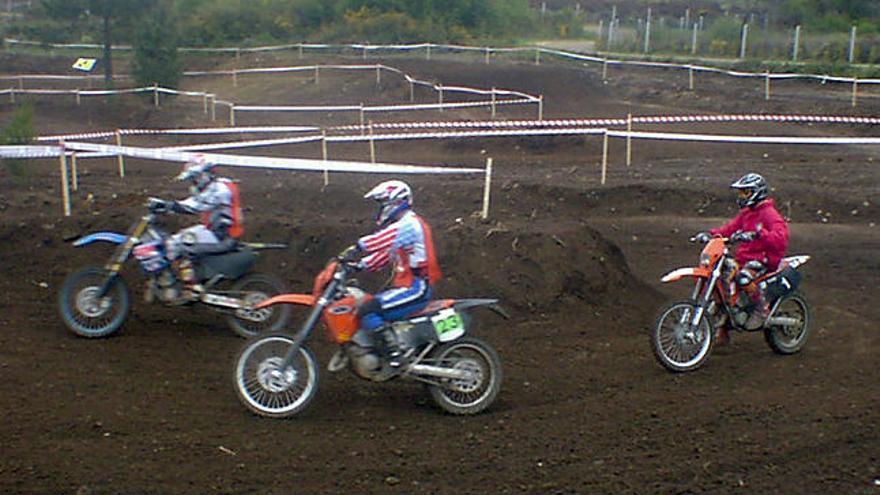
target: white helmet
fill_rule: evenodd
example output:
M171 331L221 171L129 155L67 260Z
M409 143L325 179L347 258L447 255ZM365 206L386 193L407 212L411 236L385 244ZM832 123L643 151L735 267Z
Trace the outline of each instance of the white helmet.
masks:
M400 213L411 207L413 202L412 193L410 186L404 182L399 180L388 180L377 185L364 195L364 199L373 199L379 203L379 209L376 215L376 221L377 225L382 226L398 218Z
M191 181L194 191L192 192L201 192L213 181L214 177L213 171L216 166L214 163L207 161L203 154L195 154L184 165L181 171L176 178L179 181Z

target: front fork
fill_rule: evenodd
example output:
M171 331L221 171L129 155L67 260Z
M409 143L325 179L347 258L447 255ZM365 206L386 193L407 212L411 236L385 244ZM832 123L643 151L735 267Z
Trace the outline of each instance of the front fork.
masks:
M322 312L330 302L330 298L335 294L337 288L342 282L344 275L338 270L332 279L316 302L311 312L299 331L294 337L293 343L285 355L279 366L279 371L284 372L290 368L303 342L308 336L316 325L320 317Z
M691 299L697 302L694 312L689 321L689 329L695 331L699 326L700 321L703 317L705 313L712 303L712 290L719 278L721 273L721 263L718 263L716 267L713 271L709 279L698 278L692 293Z
M130 255L135 244L137 243L149 224L149 216L143 216L131 230L131 232L126 241L117 251L104 268L108 271L108 275L98 291L97 297L102 298L106 296L117 280L123 263L127 260Z

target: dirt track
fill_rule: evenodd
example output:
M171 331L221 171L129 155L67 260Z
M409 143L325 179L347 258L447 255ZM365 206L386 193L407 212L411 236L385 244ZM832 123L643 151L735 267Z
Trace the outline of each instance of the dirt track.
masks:
M479 223L481 181L465 178L412 177L418 210L433 224L446 277L439 292L451 296L499 296L514 313L512 322L485 313L476 334L498 348L507 375L499 400L487 413L465 419L441 414L421 387L405 384L371 385L346 374L323 373L319 396L305 415L290 421L262 420L247 413L231 391L232 358L241 343L215 315L141 304L136 271L128 279L135 303L130 320L116 337L94 341L74 337L59 321L54 300L63 277L77 266L102 263L110 251L97 248L74 249L64 241L93 230L125 230L146 195L179 196L182 188L166 181L176 169L161 163L128 160L125 181L119 181L113 160L84 161L72 218L62 219L55 161L33 161L22 174L0 165L0 328L0 367L5 426L0 430L0 492L9 493L714 493L880 493L880 396L878 387L880 244L880 149L865 147L749 146L636 142L632 167L623 166L623 145L614 142L608 184L598 184L599 139L501 139L381 144L381 161L479 166L488 155L496 159L496 179L491 222ZM698 252L686 235L721 222L735 212L726 184L750 169L766 174L791 221L791 252L814 256L805 269L804 290L813 304L814 335L802 354L783 358L772 354L759 335L735 335L732 346L713 355L704 370L672 376L653 362L646 332L663 301L688 296L688 286L660 287L660 274L696 261ZM692 99L681 73L626 71L603 85L596 69L395 59L387 62L415 75L452 84L507 87L544 94L546 117L719 112L852 113L846 96L807 104L790 95L822 93L815 86L791 84L778 99L764 103L760 86L726 80L707 81ZM262 258L259 268L281 274L294 289L305 290L325 259L371 225L361 195L378 178L336 174L324 192L319 175L234 170L228 173L242 181L250 239L290 242L290 250ZM204 125L198 106L170 102L160 110L128 101L82 107L55 101L35 103L38 133L140 126ZM376 98L374 83L340 75L315 88L300 80L285 85L261 76L235 89L229 81L201 81L219 94L272 102L392 100L408 91L404 84L387 80ZM702 132L763 133L782 135L879 135L874 127L730 124L698 128ZM330 157L366 159L366 146L335 146ZM272 153L319 158L320 147L288 147ZM318 339L311 344L323 364L333 350ZM486 119L484 109L441 117ZM505 118L523 118L533 110L511 109ZM11 107L3 102L0 124L5 125ZM878 114L869 99L859 112ZM322 122L349 117L313 116Z

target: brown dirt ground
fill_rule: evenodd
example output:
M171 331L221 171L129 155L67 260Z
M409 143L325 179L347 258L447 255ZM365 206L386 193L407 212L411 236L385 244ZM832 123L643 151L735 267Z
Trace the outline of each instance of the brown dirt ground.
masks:
M135 303L129 320L117 335L103 340L79 339L65 329L56 312L56 292L65 275L81 265L101 264L110 251L97 247L74 249L65 242L89 231L126 229L146 195L179 196L182 188L165 180L177 169L159 162L128 160L125 180L117 177L115 160L82 161L73 217L62 218L56 161L0 164L0 385L5 421L0 433L0 493L661 493L880 493L880 395L878 389L880 238L880 149L863 146L760 146L635 142L633 165L625 166L623 144L613 141L608 184L599 185L600 139L559 137L380 143L380 161L480 166L489 155L496 163L491 219L480 223L480 178L411 176L419 211L433 224L447 278L438 291L447 296L497 296L513 312L511 322L483 314L476 334L499 349L507 377L498 401L485 414L464 418L442 415L419 386L403 383L371 385L346 374L324 373L318 397L306 414L287 422L251 416L236 400L231 381L232 359L241 343L213 313L147 306L139 300L137 272L126 273ZM805 269L804 290L813 304L814 334L803 353L785 358L772 354L759 335L735 335L732 347L717 351L701 371L684 375L667 374L652 358L646 331L667 299L687 297L688 286L660 287L659 277L667 270L695 262L698 253L686 235L721 222L735 212L726 184L750 169L766 174L792 229L790 252L814 255ZM530 64L393 57L384 61L415 76L455 84L516 88L545 95L547 117L719 112L767 112L877 115L878 101L869 94L852 110L846 88L835 90L813 83L781 83L768 103L759 82L709 76L700 79L695 93L687 91L687 73L616 68L603 85L598 68L552 63ZM368 210L359 195L380 178L334 173L326 190L319 174L229 170L243 184L249 239L289 242L291 248L262 258L259 268L280 274L296 290L306 290L325 259L370 227ZM123 127L212 125L197 103L167 99L159 110L140 100L121 98L78 106L59 99L32 99L39 134ZM192 89L209 88L221 97L253 102L400 101L409 93L404 82L386 77L378 91L369 75L329 74L316 86L305 77L243 77L238 87L221 78L185 82ZM876 127L718 124L710 126L672 126L674 130L789 135L878 135ZM353 122L351 115L249 116L239 124ZM487 110L386 116L376 120L486 119ZM309 145L243 152L319 158L320 147ZM16 61L9 73L70 66L57 58ZM368 149L363 144L331 147L331 158L367 159ZM534 108L504 108L500 118L531 118ZM284 63L283 56L242 59L253 66ZM324 363L333 349L317 338L310 344ZM7 125L12 106L0 102L0 124ZM231 66L203 57L190 65ZM131 143L153 145L168 142L138 138Z

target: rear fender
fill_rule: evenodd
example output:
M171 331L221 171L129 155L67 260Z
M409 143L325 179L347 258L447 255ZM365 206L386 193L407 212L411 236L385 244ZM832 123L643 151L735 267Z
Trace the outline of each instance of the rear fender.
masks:
M810 259L810 255L794 255L796 256L791 256L783 258L783 262L792 268L796 269L800 266L804 264Z
M268 307L279 304L290 304L308 306L315 306L316 299L313 295L305 294L290 293L288 294L283 294L272 297L254 305L254 309L259 309Z
M687 277L708 279L711 275L711 270L706 267L688 267L684 268L678 268L666 274L661 278L661 282L667 283L680 280Z
M84 246L92 243L101 241L116 244L123 244L130 238L126 235L113 232L97 232L95 233L89 234L78 239L73 242L73 246L78 247Z
M510 315L502 308L498 304L498 299L460 299L455 301L454 306L457 309L467 309L480 306L484 306L506 319L510 319Z

